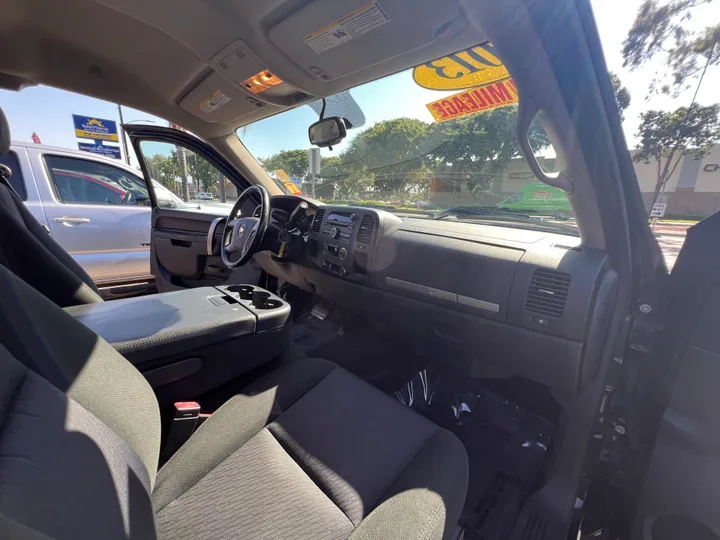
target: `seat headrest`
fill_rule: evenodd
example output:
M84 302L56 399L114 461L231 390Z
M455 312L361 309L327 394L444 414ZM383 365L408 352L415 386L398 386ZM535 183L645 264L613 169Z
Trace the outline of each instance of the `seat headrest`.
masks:
M11 143L11 135L10 131L9 124L5 115L0 107L0 155L5 155L9 151Z

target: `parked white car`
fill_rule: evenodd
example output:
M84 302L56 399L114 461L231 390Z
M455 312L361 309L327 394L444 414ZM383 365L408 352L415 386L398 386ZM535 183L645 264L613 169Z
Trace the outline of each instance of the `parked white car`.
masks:
M147 280L152 278L150 271L150 203L147 185L140 172L119 161L80 151L37 144L17 142L12 144L11 150L7 155L0 157L0 161L12 170L11 184L34 216L65 250L69 252L99 285ZM199 205L186 203L161 184L153 180L154 192L160 207L169 208L203 210Z

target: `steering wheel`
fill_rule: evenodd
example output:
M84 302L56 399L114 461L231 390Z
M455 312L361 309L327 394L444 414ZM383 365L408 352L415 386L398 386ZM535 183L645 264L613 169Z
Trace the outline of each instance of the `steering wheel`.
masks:
M225 222L220 249L223 263L230 269L245 265L257 251L262 242L269 223L270 209L269 195L266 189L258 184L248 188L241 193L230 212ZM260 207L260 217L244 217L240 215L241 208L248 198L255 194L259 194L261 200ZM231 255L240 252L240 257L233 262Z

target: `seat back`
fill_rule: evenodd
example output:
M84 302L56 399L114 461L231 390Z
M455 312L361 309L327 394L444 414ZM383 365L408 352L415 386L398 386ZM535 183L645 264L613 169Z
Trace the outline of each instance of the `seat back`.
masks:
M153 391L140 373L107 343L6 269L0 265L0 440L0 538L40 538L39 534L54 538L155 538L153 511L150 498L156 472L160 441L160 415Z
M55 303L62 307L103 301L92 279L68 253L57 243L28 210L9 182L9 175L13 173L7 167L0 165L0 263ZM6 154L10 146L10 133L6 117L0 108L0 155Z

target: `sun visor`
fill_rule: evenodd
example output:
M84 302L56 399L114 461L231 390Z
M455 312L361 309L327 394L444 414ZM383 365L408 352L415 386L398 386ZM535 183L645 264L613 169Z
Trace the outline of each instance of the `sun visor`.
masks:
M342 77L456 34L468 26L456 0L370 0L316 0L272 27L268 39L288 57L320 81L328 81Z

